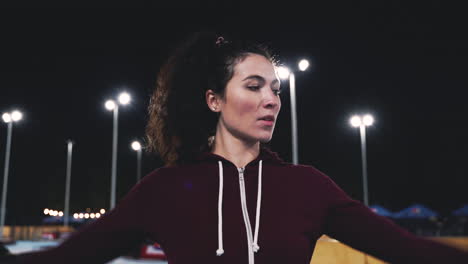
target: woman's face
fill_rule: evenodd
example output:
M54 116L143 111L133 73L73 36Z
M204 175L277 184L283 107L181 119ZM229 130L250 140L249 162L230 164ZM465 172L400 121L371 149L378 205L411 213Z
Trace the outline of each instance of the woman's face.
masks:
M271 140L278 114L281 107L281 101L279 96L280 88L280 82L275 70L274 66L268 59L263 56L255 54L250 54L234 67L234 73L232 78L227 84L224 99L220 100L220 116L218 124L218 128L228 132L235 137L244 141L253 142L267 142Z

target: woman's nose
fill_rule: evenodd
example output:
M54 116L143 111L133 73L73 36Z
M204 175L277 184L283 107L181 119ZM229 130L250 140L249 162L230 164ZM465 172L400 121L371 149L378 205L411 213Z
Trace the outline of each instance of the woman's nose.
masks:
M263 101L264 107L269 108L276 108L279 106L280 102L280 98L271 90L265 94L264 97L264 103Z

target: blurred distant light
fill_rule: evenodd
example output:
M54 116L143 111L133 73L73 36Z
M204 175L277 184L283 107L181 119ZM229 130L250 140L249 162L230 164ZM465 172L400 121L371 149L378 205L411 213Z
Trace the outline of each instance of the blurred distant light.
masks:
M374 119L371 114L367 114L362 117L358 115L353 116L350 120L351 125L354 127L358 127L362 125L366 126L370 126L373 124L374 120Z
M278 74L281 79L285 79L289 78L290 72L288 68L283 66L279 66L277 69Z
M119 102L124 105L128 104L130 101L130 95L128 93L124 92L120 94L118 98Z
M309 66L310 65L308 61L309 60L303 59L299 62L298 66L301 71L305 71Z
M88 219L89 217L89 213L85 213L84 216L84 218Z
M91 213L90 216L90 218L94 219L95 218L95 214L93 213Z
M374 120L372 116L368 114L363 117L363 121L364 125L369 126L371 126L373 124Z
M79 213L79 218L83 218L84 216L84 214L83 213Z
M96 213L95 217L96 215L96 218L100 218L101 214L100 213Z
M21 120L22 118L22 113L20 111L16 110L12 112L11 115L12 120L16 122L17 121Z
M115 102L113 100L109 100L107 101L106 101L105 105L106 109L111 110L113 110L116 106Z
M47 215L49 214L49 209L45 208L43 212L46 216Z
M103 214L105 214L106 210L105 212L105 209L100 209L100 213Z
M11 115L8 113L4 113L2 116L3 121L6 123L12 122L11 121Z
M58 214L58 216L62 217L64 215L62 211L59 211Z
M353 116L350 120L351 125L354 127L359 127L361 124L361 120L360 116Z
M132 149L136 151L141 150L141 144L137 141L133 141L131 145Z
M79 214L78 213L74 213L73 216L73 218L77 219L78 217L79 219Z

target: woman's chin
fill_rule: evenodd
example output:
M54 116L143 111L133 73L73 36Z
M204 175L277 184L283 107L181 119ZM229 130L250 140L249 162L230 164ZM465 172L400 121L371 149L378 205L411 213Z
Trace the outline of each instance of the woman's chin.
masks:
M272 137L272 135L267 135L269 136L260 137L258 141L262 143L269 143L267 142L271 141Z

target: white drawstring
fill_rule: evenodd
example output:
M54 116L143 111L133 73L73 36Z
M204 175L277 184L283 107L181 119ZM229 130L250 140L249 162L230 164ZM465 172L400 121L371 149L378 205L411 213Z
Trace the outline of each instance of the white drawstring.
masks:
M224 254L223 244L222 223L222 213L223 191L223 169L222 162L218 160L219 172L219 185L218 208L218 248L216 252L216 256L220 256ZM258 245L258 232L259 232L261 200L262 194L261 192L262 188L262 159L259 163L258 180L257 202L256 211L256 218L254 236L254 240L252 246L254 252L258 252L260 248Z
M261 200L262 194L261 196L262 186L262 160L260 160L259 164L258 179L258 183L257 200L256 215L255 232L254 237L253 248L254 252L257 252L260 248L258 245L258 234L259 228L260 214Z
M217 256L221 256L224 252L223 246L222 225L222 210L223 190L223 171L222 162L218 160L219 170L219 187L218 208L218 248L216 252Z

